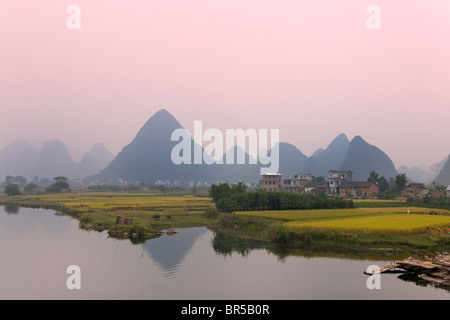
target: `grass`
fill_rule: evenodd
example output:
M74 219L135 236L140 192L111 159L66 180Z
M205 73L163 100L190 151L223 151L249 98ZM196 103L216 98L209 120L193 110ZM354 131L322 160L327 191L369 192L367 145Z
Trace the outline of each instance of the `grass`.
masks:
M436 245L436 240L443 237L448 240L449 236L446 228L450 227L450 210L415 207L409 207L410 215L406 214L406 204L400 200L354 200L356 208L348 209L295 210L277 211L258 211L236 212L232 215L228 214L218 215L216 211L205 214L211 210L213 203L209 197L197 197L191 194L181 194L150 192L80 192L61 194L28 194L0 198L0 203L10 205L43 207L67 213L79 219L81 227L88 225L94 228L100 226L115 236L134 233L150 235L164 229L200 226L221 226L233 230L238 230L247 236L266 240L269 234L280 241L305 238L320 243L322 237L324 245L329 245L330 239L339 249L346 238L360 243L385 245L395 243L407 243L423 247L432 247ZM133 219L132 225L116 225L116 216ZM430 209L440 215L427 215ZM152 219L156 213L160 216L159 220Z
M235 215L242 217L258 217L275 221L281 221L286 228L293 232L319 232L368 235L366 234L383 235L441 234L445 234L450 226L450 211L443 209L435 209L416 207L409 207L410 214L406 214L406 208L402 207L381 207L376 205L373 207L366 207L351 209L296 210L278 211L261 211L235 212ZM439 215L429 215L430 209Z
M397 234L401 235L410 234L420 234L446 231L450 226L450 216L420 215L422 214L376 214L371 216L346 218L340 219L329 219L318 221L293 221L286 224L289 229L293 231L316 230L314 231L329 232L351 233L364 234Z
M255 211L235 212L235 214L243 216L253 216L285 221L302 221L330 219L351 218L378 215L383 215L402 214L406 213L406 208L398 207L379 207L369 208L363 207L365 208L343 209L331 209L309 210L296 210L274 211ZM450 211L443 209L434 209L415 207L410 207L410 214L428 214L430 210L440 214L446 214L450 215Z
M388 200L372 199L353 199L353 200L355 207L359 208L366 207L404 207L408 206L408 205L405 200L401 199Z
M143 234L152 234L164 229L189 227L210 225L213 221L205 216L205 211L213 205L210 198L191 195L163 195L159 193L103 192L80 192L53 194L33 194L8 197L0 199L0 203L11 205L49 208L69 214L79 219L81 227L89 226L95 229L100 225L102 229L118 231L128 233L138 231ZM117 216L125 217L133 220L132 225L116 225ZM160 215L160 220L153 219L154 215Z
M326 219L344 217L349 217L371 215L372 213L359 209L323 209L319 210L296 210L274 211L245 211L235 212L236 215L245 216L263 217L270 219L286 221L296 221L300 220L302 221L307 220Z

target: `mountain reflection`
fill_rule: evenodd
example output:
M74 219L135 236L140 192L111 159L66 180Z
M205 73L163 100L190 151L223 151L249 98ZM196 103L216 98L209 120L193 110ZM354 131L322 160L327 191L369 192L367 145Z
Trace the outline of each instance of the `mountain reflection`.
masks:
M207 233L208 229L203 227L201 228L196 228L178 229L179 233L173 236L164 235L164 236L146 241L143 245L144 249L152 259L160 268L164 270L165 275L172 276L176 274L180 269L185 258L194 245L198 238Z

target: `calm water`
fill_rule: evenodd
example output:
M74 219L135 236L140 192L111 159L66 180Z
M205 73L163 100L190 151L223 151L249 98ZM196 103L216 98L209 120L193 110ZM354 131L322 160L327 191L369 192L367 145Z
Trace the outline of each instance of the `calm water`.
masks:
M372 264L383 266L391 263L391 261L352 260L328 258L312 258L289 256L282 259L260 246L248 245L231 249L214 237L214 233L206 228L179 229L180 233L174 236L164 236L135 245L128 241L109 238L105 232L86 231L78 229L78 221L66 216L59 216L50 210L21 208L18 212L0 207L0 299L203 299L266 299L281 300L320 299L450 299L450 292L435 287L401 279L398 274L382 274L381 279L381 290L369 290L366 285L367 276L362 273ZM69 265L79 265L81 272L81 290L69 290L65 284L69 276L66 272Z

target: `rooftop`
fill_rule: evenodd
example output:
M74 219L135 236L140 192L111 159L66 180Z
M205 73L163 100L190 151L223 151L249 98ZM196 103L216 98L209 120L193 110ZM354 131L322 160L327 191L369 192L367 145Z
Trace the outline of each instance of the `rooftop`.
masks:
M374 184L373 182L363 181L347 181L349 182L344 182L339 186L342 188L367 188Z
M416 188L423 189L427 189L427 188L424 184L420 183L412 183L407 186L408 187L415 186Z

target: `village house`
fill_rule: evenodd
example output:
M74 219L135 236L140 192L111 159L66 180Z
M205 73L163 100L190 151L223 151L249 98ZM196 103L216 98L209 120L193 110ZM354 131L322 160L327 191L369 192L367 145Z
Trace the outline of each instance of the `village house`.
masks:
M427 195L429 192L428 188L423 184L421 183L412 183L407 186L401 191L401 195L404 196L418 197L421 198Z
M260 188L264 190L271 191L280 191L282 187L282 175L279 173L267 173L262 175L262 180L260 180Z
M379 187L375 183L366 181L345 181L340 184L339 191L340 197L376 197L379 192Z
M448 199L450 196L450 184L446 189L446 195Z
M301 193L305 190L305 185L311 181L312 181L312 175L308 173L299 173L301 174L296 174L293 179L283 179L283 190L288 191Z
M339 194L339 189L342 183L344 182L348 182L352 181L352 172L347 170L329 170L328 173L328 184L331 192Z
M306 194L311 194L316 196L320 194L328 194L329 192L329 188L328 183L324 182L317 182L311 181L305 185L304 192Z

